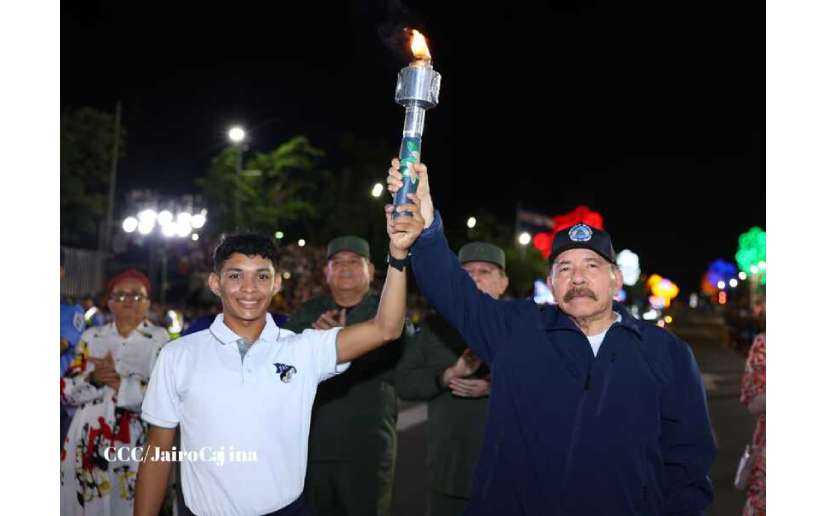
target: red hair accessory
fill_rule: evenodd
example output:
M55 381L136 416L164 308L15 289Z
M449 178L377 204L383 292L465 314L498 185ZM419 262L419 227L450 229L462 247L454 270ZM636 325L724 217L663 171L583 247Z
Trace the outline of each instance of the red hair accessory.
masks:
M135 280L142 284L146 289L147 295L151 296L151 282L147 276L135 268L129 268L110 279L107 285L106 291L108 297L116 285L124 280L131 279Z

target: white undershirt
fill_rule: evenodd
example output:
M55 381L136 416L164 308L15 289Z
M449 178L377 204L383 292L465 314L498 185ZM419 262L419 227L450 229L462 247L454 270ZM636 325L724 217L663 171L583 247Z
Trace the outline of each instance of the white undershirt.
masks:
M621 314L617 312L614 312L616 318L611 325L602 332L598 334L590 336L586 336L592 348L594 356L597 356L598 351L603 341L606 334L612 325L616 323L621 322L622 318Z

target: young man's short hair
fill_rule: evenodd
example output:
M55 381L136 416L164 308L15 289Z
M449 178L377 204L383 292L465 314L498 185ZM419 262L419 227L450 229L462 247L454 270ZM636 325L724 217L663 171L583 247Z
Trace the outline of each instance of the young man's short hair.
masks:
M260 256L271 261L274 269L278 270L277 252L274 244L271 238L261 233L249 232L237 233L224 236L214 250L212 258L214 272L220 273L222 267L226 260L234 253L239 253L248 256Z

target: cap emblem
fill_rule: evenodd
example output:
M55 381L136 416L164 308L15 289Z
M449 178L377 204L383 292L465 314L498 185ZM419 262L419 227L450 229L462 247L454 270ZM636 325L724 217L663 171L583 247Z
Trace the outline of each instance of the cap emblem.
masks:
M588 226L584 224L577 224L570 229L568 233L570 240L576 242L586 242L591 240L593 233L592 229Z

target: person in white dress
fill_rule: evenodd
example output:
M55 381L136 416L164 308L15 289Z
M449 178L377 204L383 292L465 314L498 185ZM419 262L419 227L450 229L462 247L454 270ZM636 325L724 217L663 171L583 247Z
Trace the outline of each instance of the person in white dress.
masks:
M99 515L108 516L131 515L133 511L135 483L139 462L133 458L132 450L142 447L145 441L145 426L140 417L140 409L151 372L161 348L170 339L167 331L146 321L146 314L150 304L150 282L145 275L134 269L129 269L111 279L107 288L109 307L115 318L111 324L87 329L82 335L73 360L65 377L61 379L61 399L65 404L77 407L61 449L60 475L61 489L60 499L61 515Z

